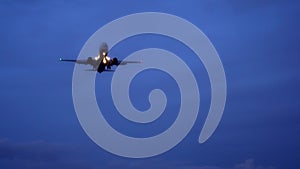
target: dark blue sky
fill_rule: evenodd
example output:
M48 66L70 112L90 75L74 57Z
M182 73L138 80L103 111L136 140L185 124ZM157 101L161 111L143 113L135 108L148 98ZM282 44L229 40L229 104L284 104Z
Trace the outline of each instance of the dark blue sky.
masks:
M300 106L299 102L300 70L300 45L299 1L254 1L240 2L231 0L221 1L96 1L92 2L78 1L18 1L0 0L0 41L1 45L0 52L1 57L0 68L0 168L6 169L27 168L45 169L62 168L70 168L113 169L117 168L210 169L259 169L271 168L284 169L292 169L300 166ZM189 61L185 56L194 54L180 43L161 36L148 35L132 37L120 43L112 49L111 54L118 57L123 58L134 51L150 47L164 48L177 54L196 72L201 94L200 114L190 134L177 146L167 153L148 159L130 159L118 157L105 151L92 142L82 129L77 119L72 100L72 82L73 64L57 62L59 57L76 58L87 39L102 26L115 19L133 13L150 11L169 13L183 18L191 22L201 29L213 43L221 58L226 74L228 89L227 102L221 123L212 137L203 144L198 144L197 140L209 107L210 89L208 78L203 65L194 56ZM131 93L133 104L142 111L148 108L147 98L149 91L154 88L164 89L170 101L163 119L149 126L131 124L126 128L122 128L124 122L118 117L111 101L109 85L113 74L109 73L97 75L97 99L107 98L103 107L107 120L119 130L130 135L147 136L157 134L171 124L176 115L169 113L178 110L177 99L180 93L171 78L161 72L149 71L138 76L131 86L137 90ZM102 88L107 90L100 92Z

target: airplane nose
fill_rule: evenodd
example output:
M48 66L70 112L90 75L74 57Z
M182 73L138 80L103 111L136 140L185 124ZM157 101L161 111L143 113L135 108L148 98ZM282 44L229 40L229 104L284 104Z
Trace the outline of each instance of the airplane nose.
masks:
M117 58L113 58L112 63L114 65L118 65L118 59Z

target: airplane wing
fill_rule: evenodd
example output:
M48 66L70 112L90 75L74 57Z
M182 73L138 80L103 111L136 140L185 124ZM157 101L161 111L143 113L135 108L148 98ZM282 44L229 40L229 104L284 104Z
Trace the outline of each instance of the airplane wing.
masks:
M130 63L142 63L142 61L126 61L118 60L117 58L113 58L112 61L112 65L116 65L116 66L129 64Z
M132 63L143 63L140 61L121 61L123 60L119 61L118 65L124 65Z
M58 60L63 61L70 62L74 62L80 64L91 64L87 61L89 60L79 60L67 59L63 59L61 58Z
M105 71L105 65L101 64L101 61L99 60L95 60L91 57L88 57L88 59L84 60L67 59L65 59L60 58L60 59L58 60L68 62L73 62L78 64L91 65L93 68L93 70L97 70L100 73L104 71Z
M116 70L109 69L105 69L102 71L109 72L114 72ZM85 71L96 71L98 70L92 69L85 69Z

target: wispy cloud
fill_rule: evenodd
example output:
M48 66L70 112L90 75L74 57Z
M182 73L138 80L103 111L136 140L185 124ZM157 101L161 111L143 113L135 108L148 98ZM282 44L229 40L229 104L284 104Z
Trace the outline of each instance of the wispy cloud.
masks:
M83 149L79 148L79 146L64 144L51 143L43 141L25 142L15 142L8 139L0 139L0 168L13 169L17 168L30 169L62 169L60 168L69 169L120 169L118 168L127 169L141 169L139 168L148 169L277 169L272 166L265 166L256 164L253 159L248 159L243 162L238 162L230 167L221 164L217 165L210 164L206 165L200 164L185 160L171 160L161 158L139 159L127 159L116 157L102 163L99 163L99 158L94 158L92 154L88 153L86 154Z
M236 164L234 167L234 169L276 169L275 167L271 166L263 166L257 165L255 164L253 159L248 159L244 162L239 164Z
M236 162L236 164L233 164L229 166L221 165L212 165L214 164L207 165L191 163L192 162L181 160L183 161L177 160L179 161L168 161L157 158L156 159L152 159L134 160L133 161L127 160L119 160L111 161L107 164L106 168L113 169L121 168L126 169L141 169L139 168L148 169L200 169L276 169L276 167L272 166L267 166L256 164L254 160L252 159L248 159L243 162Z
M90 168L88 162L80 160L80 158L75 155L78 151L78 147L71 145L67 145L47 142L43 141L25 142L16 142L6 139L0 139L0 168L5 168L9 169L12 168L37 169L70 168L75 169L86 168Z

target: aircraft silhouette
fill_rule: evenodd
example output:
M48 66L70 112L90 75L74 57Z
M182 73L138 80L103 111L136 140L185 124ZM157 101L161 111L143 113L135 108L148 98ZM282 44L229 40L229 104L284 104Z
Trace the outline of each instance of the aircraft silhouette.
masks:
M99 54L95 57L89 57L85 60L81 60L65 59L60 58L59 60L62 61L70 62L74 62L78 64L92 65L93 69L90 70L92 71L96 71L100 73L101 73L104 71L114 71L110 68L114 65L118 66L121 65L125 65L129 63L141 63L141 61L126 61L118 60L115 56L112 60L108 55L108 46L105 42L101 44L99 50Z

